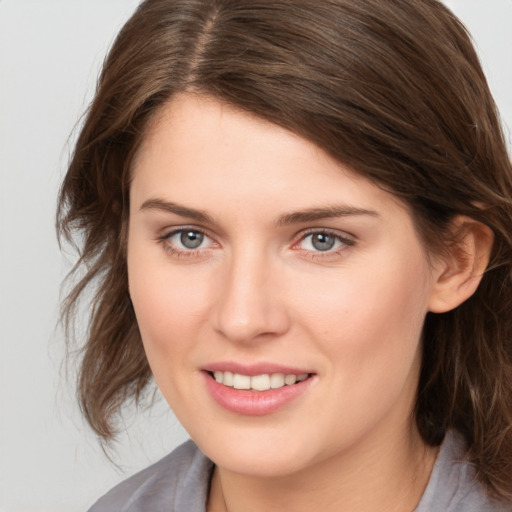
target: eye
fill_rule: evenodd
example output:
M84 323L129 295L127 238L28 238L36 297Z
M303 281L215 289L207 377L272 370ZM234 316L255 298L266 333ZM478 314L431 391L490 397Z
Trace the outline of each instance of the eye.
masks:
M183 230L171 236L171 241L176 244L178 241L184 247L188 249L195 249L201 246L205 238L204 234L200 232L192 230Z
M317 231L306 234L299 242L298 248L309 251L318 252L334 252L338 249L348 246L354 245L354 241L331 232L327 231Z
M196 252L214 245L213 240L200 230L192 228L180 228L172 231L159 238L165 249L173 255L177 255L190 256L196 254Z

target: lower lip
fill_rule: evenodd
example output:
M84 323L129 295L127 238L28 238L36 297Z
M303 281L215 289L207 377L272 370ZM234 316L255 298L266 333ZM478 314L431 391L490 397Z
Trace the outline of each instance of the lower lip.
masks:
M235 413L252 416L259 416L269 414L275 412L284 407L304 393L312 383L315 377L310 377L304 381L291 385L286 385L277 389L272 389L265 391L259 391L239 390L219 383L207 372L203 372L206 382L206 386L214 401L228 411Z

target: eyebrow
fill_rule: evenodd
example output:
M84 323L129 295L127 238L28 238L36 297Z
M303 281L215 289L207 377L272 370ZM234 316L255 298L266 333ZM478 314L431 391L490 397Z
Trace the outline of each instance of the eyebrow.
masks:
M277 225L279 226L302 223L326 219L362 215L367 215L375 217L380 217L377 211L343 205L335 205L331 206L313 208L282 215L277 221Z
M194 209L183 206L176 203L170 202L157 198L152 198L147 200L141 205L140 210L157 210L166 212L193 219L199 222L208 223L213 223L213 219L209 214L202 210Z
M376 211L344 205L332 205L330 206L313 208L289 213L281 215L277 220L275 224L278 226L283 226L333 218L352 216L365 215L376 217L381 217ZM200 222L214 224L213 218L204 210L194 209L158 198L152 198L147 200L141 205L140 210L158 210L189 218Z

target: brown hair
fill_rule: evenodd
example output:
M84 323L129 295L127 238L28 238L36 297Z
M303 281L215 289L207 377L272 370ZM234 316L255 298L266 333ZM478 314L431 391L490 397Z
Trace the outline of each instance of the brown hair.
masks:
M65 324L70 327L83 291L95 287L89 326L81 358L78 393L83 411L92 428L106 441L115 434L115 416L126 399L140 399L151 378L128 292L124 245L131 163L149 122L162 105L178 91L193 90L226 101L306 137L345 164L408 203L426 247L433 251L444 246L448 224L455 214L464 214L491 227L495 240L490 264L476 293L461 306L445 314L427 314L424 328L422 369L415 414L420 433L428 444L438 445L450 427L464 435L479 478L495 496L512 497L512 172L493 100L466 29L446 7L434 0L145 0L122 29L107 58L60 193L57 224L60 237L72 242L74 233L82 235L79 260L74 270L86 269L62 305Z

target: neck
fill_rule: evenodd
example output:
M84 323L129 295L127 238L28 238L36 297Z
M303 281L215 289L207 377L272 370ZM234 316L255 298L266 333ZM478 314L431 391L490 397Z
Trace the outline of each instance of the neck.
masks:
M414 511L426 487L438 450L426 446L421 439L415 425L408 425L389 433L383 439L381 435L360 440L351 450L335 455L294 474L280 477L257 477L233 473L225 469L216 467L212 478L208 508L208 512L270 512L287 510L295 512L309 512L313 510L355 512L379 512Z

